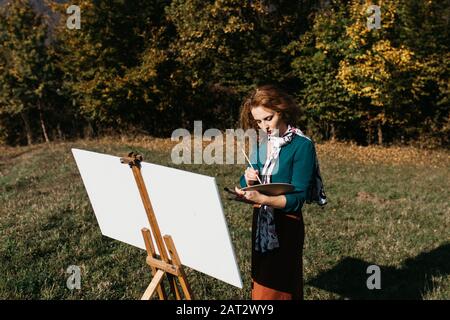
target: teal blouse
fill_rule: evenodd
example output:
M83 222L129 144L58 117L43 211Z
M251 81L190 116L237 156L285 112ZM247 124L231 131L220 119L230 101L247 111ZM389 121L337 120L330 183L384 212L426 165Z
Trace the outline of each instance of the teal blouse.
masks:
M314 144L309 138L295 134L291 142L281 148L277 163L274 168L271 180L272 183L290 183L295 187L293 192L285 194L286 200L286 204L284 208L279 210L286 212L299 212L306 200L308 188L311 182L315 165L316 155ZM267 156L267 141L260 144L259 147L252 151L250 156L250 160L253 166L261 175ZM247 187L244 175L240 176L240 183L241 187Z

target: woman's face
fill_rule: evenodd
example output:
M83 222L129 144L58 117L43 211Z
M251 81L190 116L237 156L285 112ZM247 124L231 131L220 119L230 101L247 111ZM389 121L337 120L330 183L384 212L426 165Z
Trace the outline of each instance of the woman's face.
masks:
M281 115L279 112L263 107L259 106L252 108L251 112L254 119L257 123L260 129L264 130L268 135L275 134L277 129L279 135L283 134L287 127L283 120L281 119Z

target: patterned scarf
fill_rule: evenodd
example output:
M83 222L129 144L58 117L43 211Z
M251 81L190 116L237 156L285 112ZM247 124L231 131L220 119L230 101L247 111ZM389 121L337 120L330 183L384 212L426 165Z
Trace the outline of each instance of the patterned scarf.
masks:
M266 205L262 205L259 210L257 220L255 250L264 253L279 247L278 237L275 229L274 212L274 208ZM264 166L262 172L263 179L262 183L266 184L271 182L271 176L276 164L282 147L288 144L292 141L294 134L304 136L301 130L290 126L288 128L281 138L271 135L268 136L268 144L270 143L272 147L271 153L267 158Z

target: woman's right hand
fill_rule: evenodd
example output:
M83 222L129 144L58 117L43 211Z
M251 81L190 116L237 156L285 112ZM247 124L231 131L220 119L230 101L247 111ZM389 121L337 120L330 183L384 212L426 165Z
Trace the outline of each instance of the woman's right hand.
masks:
M245 171L244 175L246 182L248 186L255 184L258 180L258 177L259 171L254 169L250 167L248 167Z

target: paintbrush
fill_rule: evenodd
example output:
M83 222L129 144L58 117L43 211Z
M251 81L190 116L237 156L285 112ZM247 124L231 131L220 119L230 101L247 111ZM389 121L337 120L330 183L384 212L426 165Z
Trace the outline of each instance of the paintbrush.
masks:
M244 155L244 156L249 164L252 168L252 169L256 171L250 161L246 154L244 149L243 148L241 149ZM260 179L258 174L257 177L257 178L260 184L262 184L261 180Z

